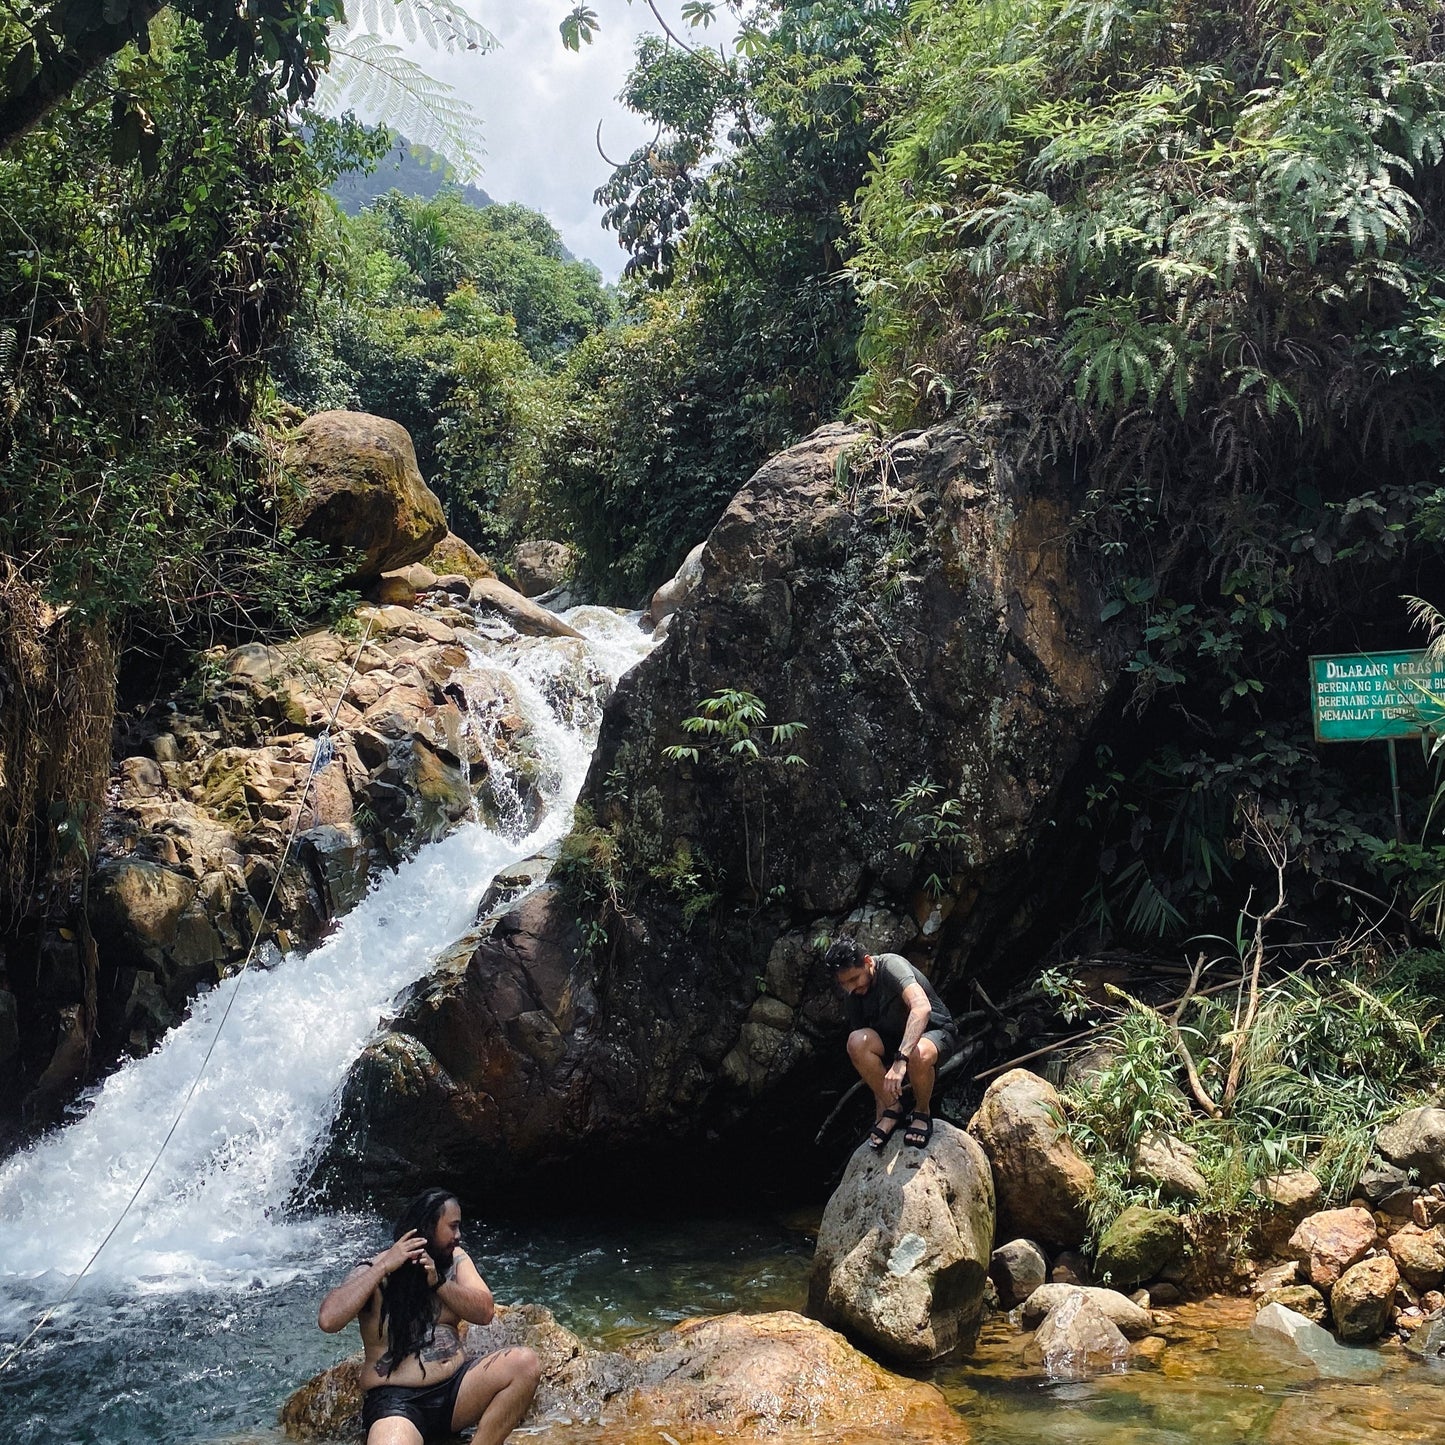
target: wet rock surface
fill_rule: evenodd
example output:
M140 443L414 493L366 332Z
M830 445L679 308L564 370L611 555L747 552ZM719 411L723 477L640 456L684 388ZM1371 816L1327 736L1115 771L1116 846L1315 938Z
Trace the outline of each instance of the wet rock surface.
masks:
M577 999L596 1003L556 1069L586 1097L552 1154L579 1181L603 1158L622 1168L616 1144L674 1141L677 1171L711 1138L711 1173L758 1172L780 1180L816 1163L809 1142L827 1108L769 1107L851 1084L835 991L817 972L814 939L853 928L864 913L891 918L896 947L920 962L947 996L983 939L995 958L1029 917L1019 908L1046 864L1049 812L1117 675L1099 639L1098 597L1086 563L1062 544L1063 493L1002 469L988 443L955 426L912 437L888 448L887 482L867 460L840 486L839 456L873 445L860 430L831 426L768 462L734 499L697 557L699 574L654 653L623 679L606 710L573 851L608 857L612 880L574 873L568 912L591 941L588 959L558 959ZM807 767L768 763L746 773L705 749L696 761L666 757L703 701L725 687L755 693L772 723L805 723L797 745ZM895 798L927 775L962 800L970 845L945 863L944 896L936 901L920 887L938 861L917 862L900 853ZM908 566L887 562L894 530L909 537Z
M1120 1330L1087 1294L1080 1291L1070 1295L1047 1314L1026 1346L1023 1357L1026 1364L1040 1366L1050 1377L1076 1379L1121 1367L1129 1358L1129 1343Z
M1153 1327L1151 1312L1117 1291L1093 1286L1083 1286L1060 1283L1049 1283L1034 1291L1023 1304L1021 1319L1025 1329L1037 1329L1047 1315L1071 1298L1085 1297L1128 1338L1137 1339L1149 1334Z
M363 897L375 876L469 816L526 830L541 809L530 735L516 688L505 672L478 661L462 642L475 617L445 600L426 609L364 605L347 631L318 630L277 646L253 643L208 654L199 691L186 708L160 704L131 730L112 774L109 802L90 885L91 916L97 942L99 1039L92 1058L99 1065L119 1051L144 1052L175 1022L194 993L240 964L253 949L260 967L318 940ZM34 1010L15 1022L30 1034L29 1052L55 1048L53 1017L81 1000L85 985L76 941L57 936L42 952L50 960ZM497 648L516 644L517 633L499 624ZM69 1088L80 1081L81 1050ZM37 1074L50 1054L29 1063ZM280 865L294 826L296 840Z
M850 1346L839 1334L797 1314L728 1315L691 1321L616 1351L591 1350L537 1306L501 1310L491 1327L469 1329L465 1348L472 1357L517 1344L536 1349L543 1369L537 1395L526 1422L530 1438L567 1439L581 1429L601 1427L610 1441L656 1440L661 1429L679 1441L769 1438L804 1432L811 1438L844 1439L862 1431L885 1430L895 1438L967 1438L939 1392L930 1385L893 1376ZM314 1378L291 1396L280 1413L284 1431L293 1440L360 1438L359 1355Z

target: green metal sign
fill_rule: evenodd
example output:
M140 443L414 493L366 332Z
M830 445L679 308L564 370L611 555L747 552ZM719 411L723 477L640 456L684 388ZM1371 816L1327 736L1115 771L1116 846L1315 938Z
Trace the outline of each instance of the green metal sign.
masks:
M1445 667L1430 668L1425 661L1426 653L1420 650L1310 657L1315 740L1319 742L1385 740L1418 736L1423 728L1439 728L1445 720Z

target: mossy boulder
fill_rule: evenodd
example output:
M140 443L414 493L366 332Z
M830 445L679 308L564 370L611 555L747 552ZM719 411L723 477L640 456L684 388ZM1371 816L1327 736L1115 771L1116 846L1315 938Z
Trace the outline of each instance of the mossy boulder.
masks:
M368 580L427 557L448 532L440 500L422 479L409 433L393 421L359 412L329 411L310 416L288 439L286 463L298 486L298 495L288 507L286 519L301 535L325 544L336 556L356 558L355 579Z
M1117 1288L1133 1288L1155 1277L1181 1254L1184 1246L1184 1231L1180 1217L1166 1211L1130 1206L1115 1221L1101 1238L1097 1258L1097 1272Z

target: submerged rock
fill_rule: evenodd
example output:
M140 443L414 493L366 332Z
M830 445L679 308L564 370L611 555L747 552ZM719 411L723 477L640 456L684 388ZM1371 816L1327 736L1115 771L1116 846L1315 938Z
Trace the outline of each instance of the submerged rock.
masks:
M1141 1338L1155 1328L1151 1313L1117 1291L1096 1287L1051 1282L1034 1291L1023 1304L1021 1318L1025 1329L1036 1330L1046 1316L1068 1300L1078 1296L1086 1298L1129 1339Z
M470 1357L521 1344L537 1351L542 1375L526 1425L530 1438L566 1438L570 1425L604 1428L609 1441L657 1440L661 1429L680 1442L772 1438L793 1433L842 1439L885 1432L893 1439L959 1438L959 1421L933 1386L891 1375L820 1324L789 1312L696 1319L617 1351L591 1351L539 1306L501 1308L493 1325L468 1329L464 1345ZM289 1439L360 1439L359 1354L318 1376L296 1391L281 1409L281 1424Z
M994 1197L988 1162L972 1137L938 1119L931 1142L923 1151L906 1146L899 1135L880 1151L859 1147L828 1204L820 1228L809 1289L809 1312L890 1359L923 1364L970 1345L978 1332L994 1227Z
M1094 1185L1093 1169L1081 1158L1063 1130L1063 1101L1048 1082L1023 1069L1013 1069L992 1082L969 1127L988 1156L995 1180L1001 1233L1039 1240L1045 1246L1064 1247L1081 1244L1087 1231L1087 1202Z
M1420 1359L1439 1360L1445 1359L1445 1313L1438 1311L1426 1318L1410 1337L1404 1346L1408 1353Z
M1251 1330L1254 1337L1285 1351L1299 1363L1310 1365L1326 1378L1363 1380L1377 1377L1384 1367L1375 1352L1350 1349L1338 1343L1328 1331L1279 1303L1271 1303L1258 1312Z
M1049 1312L1024 1350L1025 1363L1041 1367L1055 1378L1076 1379L1121 1368L1127 1361L1130 1353L1128 1341L1119 1329L1088 1295L1081 1291L1071 1295Z

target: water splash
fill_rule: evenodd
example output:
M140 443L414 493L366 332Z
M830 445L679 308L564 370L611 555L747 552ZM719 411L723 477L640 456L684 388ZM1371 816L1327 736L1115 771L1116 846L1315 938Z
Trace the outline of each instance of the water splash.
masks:
M0 1165L0 1331L12 1333L39 1297L55 1296L83 1265L117 1219L166 1135L233 995L236 999L199 1086L150 1183L77 1292L190 1290L239 1283L280 1284L332 1248L338 1222L289 1218L284 1208L334 1110L339 1086L391 999L473 923L479 899L497 873L553 843L565 830L595 742L602 693L650 648L633 618L585 607L568 615L585 639L474 640L470 647L474 662L504 673L518 698L536 756L545 813L530 832L469 822L383 878L324 944L267 972L249 971L225 981L195 1001L188 1016L148 1057L126 1063L97 1090L84 1117ZM556 703L561 678L570 703Z

